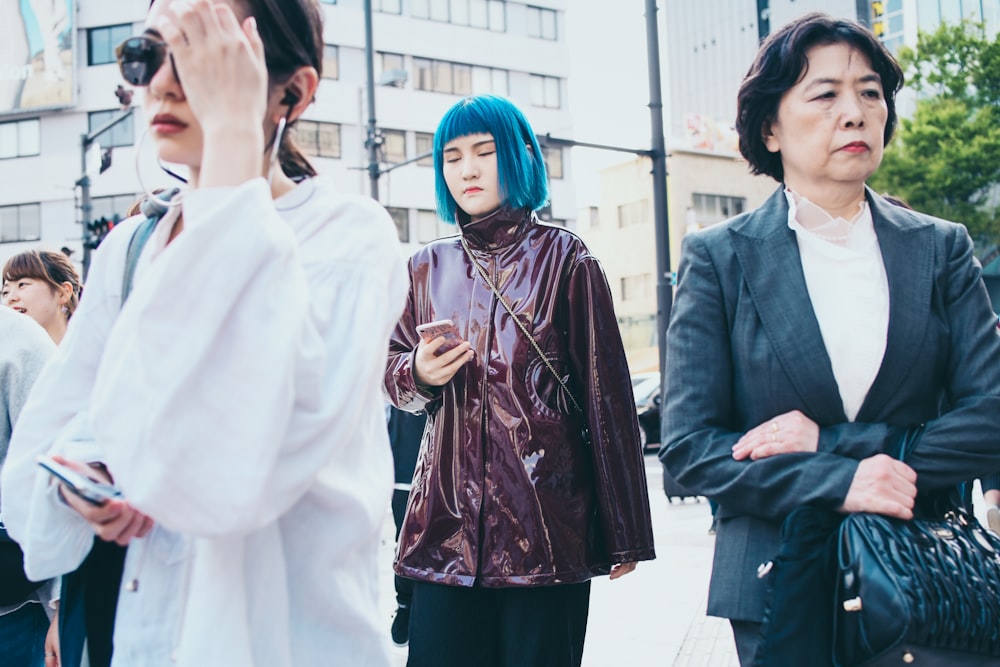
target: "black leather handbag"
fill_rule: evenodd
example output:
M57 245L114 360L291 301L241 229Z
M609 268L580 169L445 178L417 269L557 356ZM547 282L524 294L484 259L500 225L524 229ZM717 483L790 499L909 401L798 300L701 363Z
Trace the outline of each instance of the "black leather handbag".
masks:
M940 519L899 520L868 513L851 514L844 519L837 532L837 576L834 603L834 664L841 667L860 665L914 665L922 667L1000 666L1000 539L962 509L951 509Z
M24 572L23 565L23 553L19 545L8 536L6 529L0 526L0 606L9 606L17 604L25 600L45 582L34 582L28 579Z

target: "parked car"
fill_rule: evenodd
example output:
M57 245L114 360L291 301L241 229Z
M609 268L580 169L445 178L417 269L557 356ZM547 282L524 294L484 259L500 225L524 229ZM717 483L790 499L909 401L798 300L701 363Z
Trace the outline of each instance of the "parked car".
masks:
M660 442L660 376L658 372L632 375L632 383L639 424L640 440L644 452L653 452L658 450Z

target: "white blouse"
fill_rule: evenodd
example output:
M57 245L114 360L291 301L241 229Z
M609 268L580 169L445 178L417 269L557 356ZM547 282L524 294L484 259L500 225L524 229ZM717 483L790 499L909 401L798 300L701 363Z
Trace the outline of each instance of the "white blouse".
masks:
M877 375L885 352L889 317L889 295L887 278L869 206L864 201L853 221L832 218L815 204L786 190L789 207L788 226L795 231L807 288L848 419L854 421Z
M9 531L25 546L28 574L41 579L74 570L89 550L93 534L80 517L57 500L46 475L36 472L34 457L45 450L75 459L104 461L129 502L156 521L154 531L129 546L116 620L114 666L258 665L390 664L385 624L377 608L379 530L391 492L392 468L380 387L388 341L403 306L409 285L394 226L385 210L369 199L341 194L317 179L306 180L274 203L263 178L236 187L189 191L184 194L184 232L166 244L177 208L167 214L143 252L130 298L121 310L121 281L127 246L139 219L123 222L105 239L96 255L82 302L55 357L38 381L18 424L1 484Z

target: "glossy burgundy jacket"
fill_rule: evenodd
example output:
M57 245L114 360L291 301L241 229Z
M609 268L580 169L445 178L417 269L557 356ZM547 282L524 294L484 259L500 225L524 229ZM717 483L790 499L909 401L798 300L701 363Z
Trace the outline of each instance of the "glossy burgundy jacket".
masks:
M395 571L410 578L452 585L497 587L580 582L609 571L611 564L652 559L654 555L646 482L631 384L608 285L600 265L577 236L561 228L540 223L531 212L500 210L487 218L462 225L472 252L574 394L584 411L591 438L589 447L581 435L584 417L574 409L564 390L468 259L457 236L437 240L416 253L410 261L411 292L402 317L391 339L385 387L392 402L403 410L426 410L429 416L398 547ZM418 342L415 326L438 319L452 319L476 354L444 388L417 388L412 373L412 354Z

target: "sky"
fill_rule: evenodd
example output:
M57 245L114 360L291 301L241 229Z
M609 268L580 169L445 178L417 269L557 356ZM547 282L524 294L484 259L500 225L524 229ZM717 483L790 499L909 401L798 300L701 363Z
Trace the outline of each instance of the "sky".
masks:
M645 16L645 0L567 0L566 29L571 58L569 81L569 106L574 118L572 136L576 141L648 150L651 144ZM577 208L596 204L599 191L596 169L634 159L630 154L600 150L573 148L572 155ZM659 36L661 57L665 49L662 31ZM665 70L661 75L664 99L666 95Z

